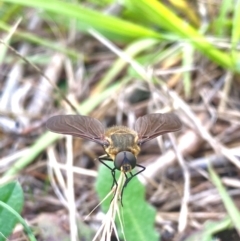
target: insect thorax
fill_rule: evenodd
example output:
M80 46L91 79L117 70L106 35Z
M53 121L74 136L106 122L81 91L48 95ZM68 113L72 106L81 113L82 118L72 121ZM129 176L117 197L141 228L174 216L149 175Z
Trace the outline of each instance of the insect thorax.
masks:
M113 157L118 153L122 151L128 151L132 152L135 156L137 156L140 150L140 148L137 143L138 139L138 137L137 133L133 130L127 127L123 126L115 126L108 129L105 134L107 140L109 141L110 145L106 148L105 149L108 154L112 157Z

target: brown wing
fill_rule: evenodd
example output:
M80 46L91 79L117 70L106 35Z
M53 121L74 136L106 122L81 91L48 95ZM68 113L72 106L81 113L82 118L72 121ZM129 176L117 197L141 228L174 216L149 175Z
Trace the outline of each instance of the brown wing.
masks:
M180 120L175 114L171 113L161 114L158 113L154 114L149 114L138 118L135 124L134 130L138 133L139 140L138 143L140 145L160 135L162 135L169 132L172 132L180 130L182 125Z
M46 127L51 131L57 133L65 134L83 138L83 139L87 139L98 143L102 145L107 145L108 143L104 138L104 128L100 121L96 119L87 116L73 115L58 115L52 117L48 119L46 123Z

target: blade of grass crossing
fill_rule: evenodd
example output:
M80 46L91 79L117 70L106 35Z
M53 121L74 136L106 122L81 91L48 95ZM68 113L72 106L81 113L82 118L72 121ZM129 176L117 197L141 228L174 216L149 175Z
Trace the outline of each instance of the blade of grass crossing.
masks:
M225 207L234 225L238 231L239 235L240 233L240 213L238 209L231 198L227 192L220 179L216 173L211 166L209 166L209 170L210 176L212 181L216 187L222 200Z

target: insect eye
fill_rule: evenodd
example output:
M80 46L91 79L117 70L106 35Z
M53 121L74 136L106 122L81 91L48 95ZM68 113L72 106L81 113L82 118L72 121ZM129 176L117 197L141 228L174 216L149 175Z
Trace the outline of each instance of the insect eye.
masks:
M117 154L115 159L114 162L115 167L119 170L123 170L125 172L131 171L136 165L137 159L136 161L136 157L133 154L133 153L126 151L122 151Z

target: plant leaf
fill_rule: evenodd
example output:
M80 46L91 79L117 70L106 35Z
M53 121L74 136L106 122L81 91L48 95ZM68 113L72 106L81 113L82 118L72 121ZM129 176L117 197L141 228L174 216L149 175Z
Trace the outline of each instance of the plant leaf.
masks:
M154 227L156 213L155 209L146 202L145 197L145 189L143 185L139 182L138 178L133 178L128 184L124 191L123 198L123 208L121 209L123 220L123 227L126 240L131 241L136 241L134 240L143 241L148 240L155 241L159 240L159 235L156 231ZM110 171L105 166L101 165L99 169L99 173L96 184L96 188L101 201L109 192L113 181ZM102 205L102 209L107 212L112 197L109 197ZM119 220L117 221L118 230L120 230ZM119 236L123 237L121 233L119 232ZM109 167L111 165L108 163Z
M21 187L19 183L17 182L12 182L0 187L0 201L1 201L13 208L16 212L20 213L22 211L24 198L23 197L23 192ZM0 230L1 234L0 237L0 241L5 241L8 236L12 233L13 229L18 221L18 219L7 210L0 206Z

